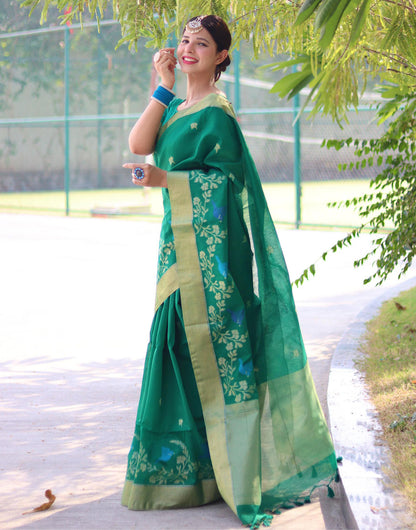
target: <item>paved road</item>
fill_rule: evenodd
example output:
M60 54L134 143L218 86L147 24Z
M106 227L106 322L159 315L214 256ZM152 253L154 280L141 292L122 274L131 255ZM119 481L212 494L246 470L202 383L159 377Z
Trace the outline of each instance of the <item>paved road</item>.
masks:
M119 505L127 454L131 440L146 346L152 316L159 224L150 222L130 222L112 219L84 219L0 214L0 455L0 527L36 529L176 529L181 528L238 530L242 526L224 503L194 509L163 512L132 512ZM325 410L329 368L334 349L347 326L366 304L396 282L392 279L383 289L361 285L365 272L352 268L352 260L368 248L369 238L365 237L350 250L334 255L319 267L316 277L294 292L301 324L318 393ZM275 518L272 526L284 529L346 529L338 494L336 499L317 498L311 505L289 511ZM279 235L293 279L339 237L338 233L330 232L282 230ZM44 503L43 491L50 487L57 497L53 510L22 516L22 512Z

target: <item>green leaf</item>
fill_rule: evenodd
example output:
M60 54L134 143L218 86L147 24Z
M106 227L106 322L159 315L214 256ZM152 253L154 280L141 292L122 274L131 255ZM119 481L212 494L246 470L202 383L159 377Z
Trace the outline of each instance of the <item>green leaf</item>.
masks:
M312 87L300 110L298 115L296 119L297 120L312 99L325 73L326 72L322 71L315 77L314 78L312 73L312 79L308 82L311 86ZM295 96L295 93L291 94Z
M301 7L299 11L295 22L295 26L300 25L312 15L322 0L305 0Z
M295 88L302 87L299 90L308 84L313 76L311 73L310 67L306 66L301 72L295 72L287 75L275 84L270 91L272 93L278 93L282 98L289 94L294 95Z
M336 9L330 18L321 29L321 34L319 42L321 49L325 50L329 46L338 27L345 10L351 0L340 0Z
M303 80L301 79L297 85L293 87L291 91L288 95L288 99L290 99L296 95L312 81L314 77L313 74L309 74L311 75L305 76Z
M259 68L262 69L269 69L272 71L276 71L300 64L306 63L310 63L310 56L305 54L299 54L294 58L286 61L275 63L264 65Z
M351 32L350 42L350 46L354 45L360 36L363 27L367 17L370 7L370 0L363 0L361 6L357 15L354 20L353 25Z
M344 3L344 0L329 0L324 0L321 4L318 9L315 20L315 28L320 29L331 17L335 12L340 3ZM351 0L346 0L349 1Z

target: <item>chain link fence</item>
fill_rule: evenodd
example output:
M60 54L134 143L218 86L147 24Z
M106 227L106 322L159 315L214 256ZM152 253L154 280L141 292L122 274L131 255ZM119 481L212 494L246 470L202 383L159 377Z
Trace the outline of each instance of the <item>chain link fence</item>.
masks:
M129 50L127 46L116 48L120 36L118 24L109 21L102 23L100 33L93 27L56 27L0 35L0 62L2 73L0 86L0 210L50 211L91 215L100 200L105 202L108 213L120 213L116 206L118 201L124 204L124 213L139 213L144 211L160 214L160 202L149 208L149 197L132 188L129 173L120 166L127 161L145 161L142 157L132 156L128 151L128 133L149 99L152 82L152 50L139 41L137 49ZM359 193L376 174L377 168L354 169L340 172L337 165L355 160L352 148L338 151L319 148L324 138L380 137L380 127L374 122L375 112L367 107L349 113L349 122L342 130L328 118L320 117L310 121L306 112L300 119L300 158L295 157L294 109L291 101L282 101L269 91L277 75L259 67L271 59L251 60L249 46L243 46L239 53L234 52L233 70L221 79L220 86L236 107L242 129L264 185L274 219L279 222L293 224L301 212L298 224L335 225L354 225L359 221L353 213L346 213L335 220L325 203ZM185 80L178 75L177 94L185 94ZM302 179L297 184L294 179L296 168ZM138 208L144 199L148 209Z

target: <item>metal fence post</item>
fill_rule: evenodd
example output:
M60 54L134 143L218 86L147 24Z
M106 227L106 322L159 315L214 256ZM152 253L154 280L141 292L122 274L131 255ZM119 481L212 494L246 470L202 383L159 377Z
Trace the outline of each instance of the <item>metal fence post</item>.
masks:
M296 216L295 225L298 230L301 223L301 197L302 193L301 186L301 148L300 117L297 118L300 108L300 104L299 93L294 96L293 114L295 122L294 125L294 172L295 194Z
M70 144L69 117L69 96L70 90L69 83L70 39L70 31L67 25L65 28L64 51L64 86L65 90L64 94L65 132L65 164L64 175L65 187L66 207L65 209L67 217L69 214L69 200L70 178L70 166L69 162Z
M234 107L237 117L240 110L241 103L240 102L240 51L236 49L233 54L234 70Z
M97 114L99 118L101 117L102 111L102 88L103 74L102 70L104 61L101 40L101 33L98 33L97 38ZM102 187L102 160L101 156L102 146L102 123L100 118L97 122L97 187L100 188Z

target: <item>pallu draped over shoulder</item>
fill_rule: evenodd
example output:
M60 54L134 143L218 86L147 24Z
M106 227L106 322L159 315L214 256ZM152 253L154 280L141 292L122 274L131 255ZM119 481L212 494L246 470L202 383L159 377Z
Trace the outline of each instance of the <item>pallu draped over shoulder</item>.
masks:
M165 216L162 223L159 253L155 316L152 324L133 441L130 449L122 503L134 510L162 509L197 506L223 498L243 523L255 528L270 524L271 515L281 507L307 502L312 489L324 484L332 496L331 482L337 475L337 465L332 442L316 393L306 356L285 261L256 170L230 104L222 95L211 94L195 105L183 110L176 109L183 100L174 99L163 116L155 150L155 164L168 171L168 188L163 190Z

